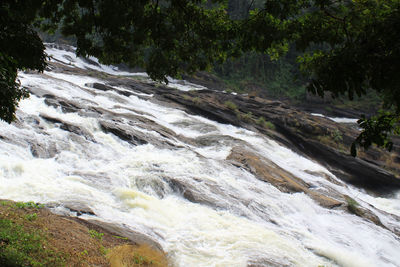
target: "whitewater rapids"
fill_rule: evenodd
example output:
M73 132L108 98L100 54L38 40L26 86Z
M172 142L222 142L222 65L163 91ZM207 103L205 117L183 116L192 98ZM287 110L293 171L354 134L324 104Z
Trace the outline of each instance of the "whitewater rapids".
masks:
M87 86L92 82L105 83L99 78L46 71L42 74L20 73L19 78L23 86L41 94L32 93L30 98L21 101L17 114L18 122L11 124L0 122L0 198L21 201L32 201L59 206L55 212L65 212L62 204L74 202L90 207L96 215L85 215L81 218L100 220L124 226L146 235L160 244L174 266L364 266L400 266L400 239L391 232L348 212L323 208L303 193L287 194L260 180L245 170L232 165L226 158L233 147L239 144L261 154L297 177L316 187L330 187L352 197L365 206L371 205L380 210L379 219L400 230L400 223L385 213L400 216L400 195L389 198L377 198L350 186L341 186L330 182L325 177L337 178L320 165L295 153L264 136L244 129L222 124L151 101L152 96L137 92L127 97L111 91L100 91ZM104 109L114 114L130 114L148 119L180 136L205 139L218 136L220 141L204 146L197 146L177 138L169 138L149 129L142 128L126 119L119 120L127 127L174 145L174 149L150 144L132 145L110 133L104 133L98 120L113 121L113 118L92 112L92 107ZM58 62L75 68L88 69L115 75L148 77L142 73L121 72L115 68L90 64L74 56L72 52L50 48L46 51ZM46 95L53 95L85 106L80 112L66 112L46 104ZM43 117L50 117L78 126L86 132L90 138L69 132ZM190 202L177 187L176 183L186 185L203 196L204 202ZM171 80L174 88L182 90L201 90L202 86ZM46 148L47 156L39 157L32 152L32 146Z

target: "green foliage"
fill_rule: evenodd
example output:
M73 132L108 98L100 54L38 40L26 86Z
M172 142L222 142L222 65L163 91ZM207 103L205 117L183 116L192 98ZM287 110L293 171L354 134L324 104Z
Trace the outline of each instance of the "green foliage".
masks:
M334 142L337 143L341 143L339 142L343 141L343 137L341 133L338 129L335 129L330 135Z
M366 149L370 147L373 143L377 145L385 148L390 151L393 147L393 142L389 138L389 134L393 134L400 135L400 127L399 125L400 117L390 112L385 112L381 111L377 116L372 117L368 119L364 116L358 121L359 125L363 130L353 143L351 147L351 154L355 157L357 153L356 146L359 146Z
M253 118L253 116L252 112L247 112L249 113L241 114L240 115L240 119L241 119L246 122L250 122Z
M29 202L16 202L15 205L17 208L30 208L39 209L44 207L44 205L42 204L38 204L31 201Z
M194 97L192 100L194 103L199 104L201 103L201 99L198 97Z
M134 264L143 265L153 264L154 263L153 261L146 258L146 257L139 254L135 253L133 256L132 260Z
M184 100L191 100L192 98L193 97L186 95L184 95L182 96Z
M237 111L237 109L238 109L236 104L231 101L225 101L224 103L225 107L226 107L231 110L233 111Z
M91 237L91 238L96 239L99 243L99 248L100 252L102 255L106 255L107 254L109 250L105 248L102 244L102 240L103 240L104 233L100 233L93 229L92 229L88 231L90 232L89 233ZM87 255L87 251L85 250L84 253L86 252L86 254L83 254L81 255L83 256Z
M331 92L333 97L346 96L351 100L356 96L362 96L372 89L382 96L386 110L391 110L390 115L371 118L367 120L362 119L364 130L352 147L352 151L355 156L357 145L367 148L372 143L391 149L391 144L389 139L390 135L397 132L394 121L394 117L400 118L400 78L398 74L400 70L400 48L399 44L400 28L400 8L398 0L377 1L373 0L351 1L339 1L331 0L319 1L265 0L264 8L251 12L248 21L241 29L243 47L248 47L263 54L276 44L293 44L297 51L305 52L297 58L302 72L309 78L308 90L313 93L322 96L327 92Z
M60 33L66 36L75 36L78 54L84 56L92 55L98 57L101 62L107 64L125 63L130 66L140 66L145 68L150 77L156 80L167 82L166 76L178 77L181 73L192 73L197 70L206 70L216 61L222 62L234 45L232 41L234 32L233 25L225 11L224 0L215 0L206 2L198 0L136 1L125 0L121 1L102 0L98 1L82 1L78 0L56 1L33 0L31 1L1 1L0 10L0 119L10 122L15 119L15 109L19 101L28 95L26 90L21 88L16 80L18 69L32 69L43 71L46 65L43 43L32 27L37 26L46 31ZM207 3L212 3L212 9Z
M44 47L41 40L33 29L31 25L35 18L37 10L42 5L41 1L3 1L0 5L0 119L4 120L9 123L15 119L15 111L19 101L28 96L27 89L21 88L17 79L17 69L35 69L41 71L45 69L45 60Z
M235 91L241 93L246 92L250 92L255 90L270 96L288 98L294 100L304 100L306 92L305 86L306 81L301 75L298 69L298 65L295 58L300 54L292 49L286 56L278 60L272 60L266 55L259 53L252 52L246 53L236 59L229 59L222 64L216 65L213 70L216 75L225 81L226 84Z
M15 119L15 111L19 101L23 98L27 97L28 93L25 89L21 88L18 82L16 82L17 72L16 64L15 63L10 56L1 53L0 51L0 112L0 119L2 119L9 123Z
M119 236L115 235L113 235L113 237L124 240L129 240L129 238Z
M87 250L86 249L79 254L82 256L88 256L88 254L89 254Z
M61 24L61 32L66 35L72 35L76 36L79 55L92 55L98 57L100 61L107 64L116 63L125 63L131 66L143 66L153 79L166 81L166 75L176 77L185 72L190 73L198 69L207 69L212 61L223 61L232 44L230 41L232 24L228 18L222 1L210 1L214 4L212 8L208 8L204 1L193 0L145 1L133 1L125 0L116 2L108 0L94 1L81 1L73 0L60 3L58 9L50 19L53 29L55 24Z
M359 208L357 207L359 207L359 203L357 201L350 197L346 197L347 207L350 212L357 215L361 212Z
M91 237L100 241L101 241L104 235L104 233L100 233L93 229L88 231L90 232L89 233Z
M275 125L271 122L270 121L266 121L264 124L264 127L269 129L274 130L276 129Z
M25 218L29 221L33 221L37 219L37 214L35 213L31 213L33 214L29 214L25 215Z
M100 253L103 255L107 255L107 254L109 251L109 249L107 249L102 245L100 245L100 249L99 247L100 251Z
M46 242L45 237L38 232L25 230L21 225L17 224L10 220L4 219L0 219L0 265L3 266L64 266L64 260L60 255L49 249L44 249Z
M261 126L268 129L275 130L276 128L274 124L269 121L266 121L264 117L263 118L262 116L257 119L256 123Z

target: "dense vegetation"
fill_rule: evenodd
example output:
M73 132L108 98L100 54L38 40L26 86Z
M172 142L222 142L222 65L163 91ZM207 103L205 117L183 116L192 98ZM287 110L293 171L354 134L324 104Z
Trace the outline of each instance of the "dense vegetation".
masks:
M230 58L239 58L252 63L242 64L242 68L256 76L274 91L284 90L287 95L302 98L297 89L304 84L309 91L322 96L328 91L333 97L346 96L350 99L367 94L367 90L373 90L383 97L386 110L371 118L361 118L360 125L364 130L352 146L352 152L355 156L357 145L367 148L373 143L391 150L392 144L388 138L391 133L399 134L400 102L400 47L399 43L400 29L400 0L303 0L299 1L285 0L233 0L229 1L217 0L157 0L122 1L102 0L98 1L82 0L48 1L38 0L7 0L0 3L0 77L1 89L0 117L7 121L12 121L18 100L27 95L16 83L16 70L25 68L43 70L45 64L43 46L32 27L39 26L46 30L61 29L62 34L75 36L77 41L77 53L84 56L93 55L106 64L119 63L144 67L152 78L166 81L166 75L177 77L181 74L207 69ZM214 69L228 79L234 79L238 72L228 70L237 63L229 62ZM266 53L274 60L286 53L286 60L275 62L267 60ZM300 72L306 77L293 82L287 82Z
M287 98L291 100L304 101L306 94L306 88L307 80L300 72L296 60L298 54L294 49L278 60L271 60L269 56L265 54L253 52L249 52L236 59L229 59L223 63L214 65L213 71L219 78L223 79L230 89L237 92L245 92L249 93L256 92L261 95L271 96L281 98Z

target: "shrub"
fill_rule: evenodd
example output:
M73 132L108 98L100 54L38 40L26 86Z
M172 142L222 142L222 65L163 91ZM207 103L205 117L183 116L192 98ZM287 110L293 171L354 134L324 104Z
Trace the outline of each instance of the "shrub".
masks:
M258 125L259 125L265 128L269 129L274 130L276 129L275 125L271 122L270 121L266 121L264 117L259 117L257 121L256 121Z
M332 134L330 134L333 140L337 143L341 142L342 140L343 142L343 137L341 133L338 129L334 129L336 130L330 133Z
M252 112L247 112L249 113L243 114L238 115L240 119L245 120L243 121L250 122L252 120L253 116Z
M234 103L230 101L227 101L223 104L229 109L235 111L238 109L235 103Z

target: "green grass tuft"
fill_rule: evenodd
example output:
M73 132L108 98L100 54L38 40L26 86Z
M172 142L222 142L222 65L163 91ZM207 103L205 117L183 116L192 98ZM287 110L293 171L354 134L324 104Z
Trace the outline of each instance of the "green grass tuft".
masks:
M256 122L259 125L265 128L269 129L274 130L276 129L275 125L271 122L270 121L266 121L264 117L259 117Z
M16 202L15 205L17 208L32 208L39 209L44 207L44 205L42 204L38 204L31 201L29 202Z
M224 105L229 109L234 111L238 111L236 110L238 109L236 104L231 101L228 101L224 102Z
M100 233L95 230L89 230L89 233L92 238L96 239L101 241L104 235L104 233Z
M46 239L39 231L27 231L23 226L13 222L13 221L6 219L0 219L0 266L65 266L65 260L60 255L49 249L45 249L46 245Z

